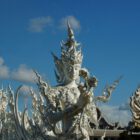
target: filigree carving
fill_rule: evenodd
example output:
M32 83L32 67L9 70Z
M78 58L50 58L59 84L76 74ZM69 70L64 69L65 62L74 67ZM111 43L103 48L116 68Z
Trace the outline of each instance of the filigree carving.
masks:
M135 127L140 128L140 88L138 88L134 94L130 99L130 105L133 118L134 126Z
M73 31L68 22L68 38L66 42L61 42L61 55L59 59L53 52L52 54L56 68L55 73L58 85L54 87L50 86L47 82L44 81L40 74L36 71L34 71L36 78L36 82L38 89L36 93L34 89L30 89L30 93L32 105L31 115L29 115L27 107L25 105L24 111L20 112L18 109L18 97L20 94L21 86L14 92L9 85L6 94L2 89L0 92L0 107L1 114L0 118L1 120L0 128L1 134L4 134L1 139L10 140L5 137L8 136L13 133L11 140L66 140L72 140L76 139L89 140L90 133L95 129L98 128L98 123L96 102L101 101L105 102L109 100L112 92L116 87L120 80L115 81L112 85L105 88L103 95L95 98L93 92L97 85L98 81L95 76L91 76L87 69L82 67L82 61L83 57L81 49L80 50L78 46L80 45L75 39ZM7 132L9 135L5 135L7 134L2 132L5 125L9 127L5 127L8 131L12 129L11 133ZM91 127L90 123L94 124L95 127ZM10 120L5 122L4 121L5 119ZM7 106L10 108L6 111Z

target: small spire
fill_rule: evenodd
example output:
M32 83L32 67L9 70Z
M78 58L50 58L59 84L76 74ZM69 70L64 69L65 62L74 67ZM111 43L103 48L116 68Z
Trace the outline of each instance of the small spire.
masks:
M69 23L69 21L67 21L68 34L70 40L74 40L74 33Z
M66 43L61 42L66 46L71 47L72 46L76 47L80 45L81 44L77 43L76 39L75 41L74 33L69 23L69 21L67 21L68 35L68 39Z

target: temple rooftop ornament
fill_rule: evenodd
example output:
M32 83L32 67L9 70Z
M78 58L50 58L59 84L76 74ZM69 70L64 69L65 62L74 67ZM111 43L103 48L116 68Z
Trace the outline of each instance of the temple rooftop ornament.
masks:
M69 23L67 24L68 32L68 37L67 41L62 43L61 48L61 54L59 59L53 52L52 55L54 59L56 80L59 84L53 87L46 82L37 71L34 71L36 76L36 81L38 92L34 89L30 89L31 102L32 106L31 111L32 115L29 115L27 106L21 113L18 109L19 104L18 101L18 97L20 94L22 86L21 86L14 92L10 86L8 88L5 92L0 90L0 106L1 112L0 121L0 134L1 140L89 140L91 135L95 130L100 129L100 120L97 119L100 118L97 109L96 102L100 101L105 102L109 100L112 93L118 84L120 79L115 81L112 85L105 87L102 96L94 97L94 89L96 88L98 81L95 76L91 76L88 70L82 66L83 55L81 49L77 46L81 45L75 40L74 33ZM105 133L101 138L105 137Z
M138 88L135 93L134 93L130 99L130 104L133 120L132 121L134 125L133 127L135 128L139 128L140 130L140 88Z
M68 38L67 42L62 45L64 45L69 47L73 47L71 46L76 47L80 45L80 43L77 43L74 36L74 33L68 21L67 22L68 34Z

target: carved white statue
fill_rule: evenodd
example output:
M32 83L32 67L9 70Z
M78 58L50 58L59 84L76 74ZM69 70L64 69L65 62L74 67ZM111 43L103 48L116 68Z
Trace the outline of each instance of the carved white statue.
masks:
M82 61L83 57L81 49L79 49L79 44L75 39L73 31L68 22L68 38L66 42L61 42L61 56L59 59L56 55L52 53L56 67L55 72L56 78L59 85L52 87L46 82L41 77L38 72L34 71L36 75L37 84L39 89L39 94L35 93L32 88L30 92L32 99L32 116L28 115L27 108L24 109L24 112L19 112L18 107L18 97L20 92L21 86L17 89L15 95L10 86L6 92L6 96L0 91L1 102L0 106L0 110L4 110L6 116L6 120L7 127L5 127L8 132L4 134L2 131L0 134L2 135L1 139L8 140L44 140L89 140L90 135L92 131L98 127L98 123L96 105L96 101L100 100L104 102L108 101L110 97L112 92L118 84L119 80L115 81L112 85L105 88L103 95L95 98L93 93L94 89L97 85L97 79L89 74L88 70L82 67ZM4 125L3 121L1 119L0 131ZM92 129L90 123L94 124L94 128L93 126ZM7 106L10 108L6 111Z
M48 108L48 112L46 112L46 118L50 124L51 125L53 126L53 132L56 137L60 139L74 139L77 137L87 140L89 139L88 131L90 130L89 121L89 120L95 124L96 125L98 124L97 117L96 107L93 101L93 97L91 92L93 87L95 87L97 83L97 81L95 77L90 78L87 70L81 68L83 55L82 57L82 55L81 50L78 50L78 48L79 44L75 41L74 34L68 23L68 38L67 42L62 44L61 49L61 58L59 58L53 54L55 64L56 68L55 74L59 85L55 87L49 87L49 85L43 81L42 82L41 78L37 72L36 73L36 74L38 78L38 85L41 91L41 94L48 100L46 101ZM84 86L80 82L80 78L84 78L85 80ZM58 132L57 134L56 129L56 127Z

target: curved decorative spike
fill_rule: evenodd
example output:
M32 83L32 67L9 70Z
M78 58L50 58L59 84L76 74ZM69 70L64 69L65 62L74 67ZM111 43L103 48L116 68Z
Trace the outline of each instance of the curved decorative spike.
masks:
M59 75L56 70L54 70L55 76L58 83L60 83L61 80Z
M102 102L107 102L110 98L112 93L116 88L122 78L122 76L121 76L116 80L114 81L112 85L108 86L105 87L103 92L102 96L95 97L97 98L94 100L104 101Z
M29 138L29 134L27 130L26 132L25 121L25 115L27 111L27 108L25 108L23 114L22 118L22 122L23 128L22 126L23 130L22 128L23 133L26 138L26 140L31 140L31 138Z
M15 114L19 121L18 107L18 100L19 90L23 87L21 86L23 85L19 86L16 92L15 97L16 95L15 100Z
M8 91L12 94L13 94L12 89L9 83L8 87Z
M25 115L27 111L27 108L25 108L23 112L22 122L24 129L25 127Z
M51 53L53 57L55 62L60 59L52 52Z
M60 42L61 49L64 47L65 43L63 40Z
M46 88L49 88L49 85L45 82L43 81L40 75L37 71L34 70L34 72L36 75L38 79L36 80L38 80L37 83L38 81L37 85L39 86L43 85L41 86L46 86Z
M63 41L61 41L64 46L65 42L62 40Z
M26 140L26 138L23 134L21 127L20 120L18 112L18 100L19 90L20 90L22 86L23 85L19 86L16 92L16 93L15 97L16 95L15 100L15 104L14 108L15 106L14 111L14 115L15 119L16 129L18 136L20 139Z

